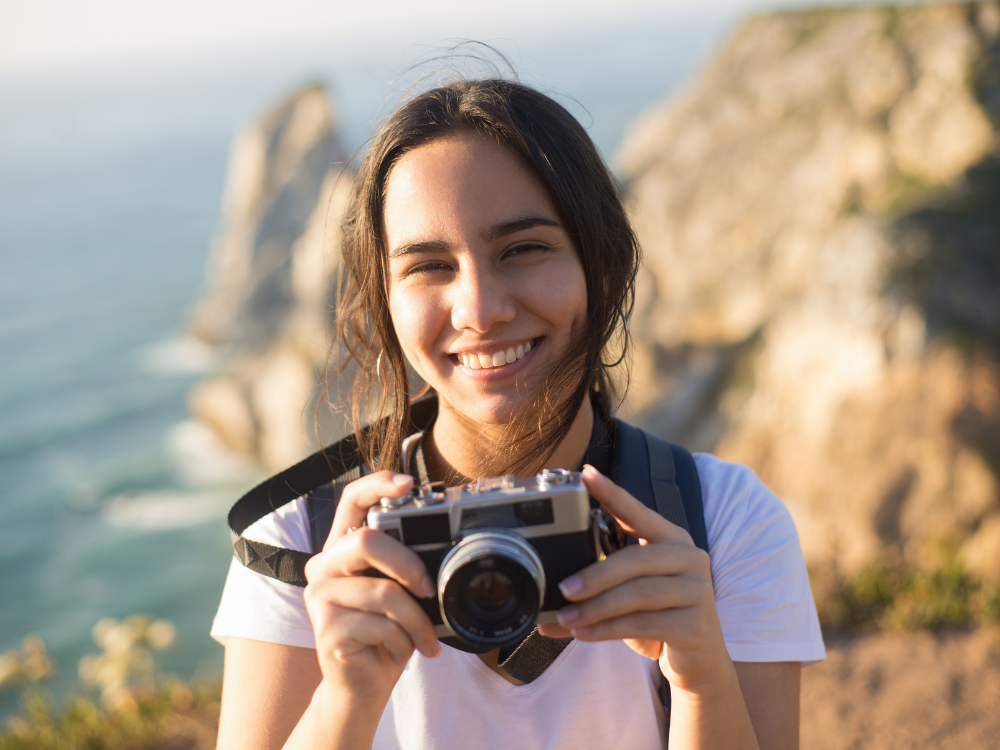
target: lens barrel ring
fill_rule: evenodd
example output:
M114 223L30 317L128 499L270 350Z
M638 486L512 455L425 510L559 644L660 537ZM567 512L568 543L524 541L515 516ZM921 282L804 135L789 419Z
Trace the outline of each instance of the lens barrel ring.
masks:
M502 647L519 640L533 627L545 595L546 585L543 565L532 545L520 535L502 528L478 529L461 539L448 553L442 561L438 577L438 597L442 618L460 638L476 646L493 648ZM482 600L481 592L472 591L474 581L482 579L483 571L496 572L496 582L510 592L513 601L508 605L498 601L494 616L489 616L474 603L476 599Z

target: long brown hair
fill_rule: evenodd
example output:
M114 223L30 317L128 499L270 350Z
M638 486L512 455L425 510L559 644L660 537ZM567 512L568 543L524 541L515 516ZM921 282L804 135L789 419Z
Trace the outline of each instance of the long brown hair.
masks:
M548 372L542 388L506 427L503 444L486 451L480 474L497 474L541 465L567 434L582 403L590 391L598 391L612 409L619 403L616 381L626 387L628 334L622 323L632 312L636 274L640 257L638 243L623 206L620 188L585 131L566 109L547 96L514 80L462 80L416 95L397 109L381 127L359 167L343 223L342 261L337 291L336 336L343 348L337 358L337 378L356 365L350 412L362 453L373 470L397 468L400 449L409 422L411 390L406 363L389 314L387 255L382 226L385 186L392 167L407 152L436 139L460 131L476 131L514 152L545 186L577 251L585 274L588 299L586 327L581 337ZM624 374L612 379L609 369L622 361Z

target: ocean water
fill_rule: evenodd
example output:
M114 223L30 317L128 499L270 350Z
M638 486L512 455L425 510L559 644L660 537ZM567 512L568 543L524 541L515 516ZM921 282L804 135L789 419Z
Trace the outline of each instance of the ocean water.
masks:
M231 502L256 479L253 469L228 463L187 419L186 392L211 366L211 356L184 337L186 317L202 286L208 249L217 220L230 139L237 126L306 78L326 80L334 94L348 147L360 147L372 123L392 103L392 77L403 62L428 56L424 47L387 42L333 53L321 45L243 58L0 76L0 652L16 648L29 632L42 635L59 669L49 686L59 696L76 684L76 664L83 655L97 651L89 635L96 620L142 612L168 618L178 626L178 644L161 658L161 668L190 680L220 674L223 650L207 636L231 555L224 516ZM526 80L558 94L587 127L606 156L612 154L629 119L664 96L696 68L726 25L726 19L700 17L495 44L518 64ZM0 694L0 716L17 710L17 694Z

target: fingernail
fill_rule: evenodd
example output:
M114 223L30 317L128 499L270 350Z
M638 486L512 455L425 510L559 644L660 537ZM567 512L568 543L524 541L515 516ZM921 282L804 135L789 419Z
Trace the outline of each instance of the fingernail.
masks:
M571 633L574 638L585 637L591 633L591 629L588 625L587 627L583 627L574 629L571 629Z
M443 652L442 648L439 642L435 641L432 646L430 650L430 657L433 658L439 657Z
M579 593L583 587L583 580L578 576L574 575L565 579L557 585L564 596L568 598Z
M412 481L412 476L405 474L397 474L393 479L394 484L399 487L402 487L408 484Z
M432 597L436 592L436 588L433 582L426 573L420 583L420 588L425 597Z
M589 476L595 478L603 476L596 468L589 464L585 464L583 468L582 473Z
M559 624L565 627L575 622L579 617L579 611L577 607L573 606L567 606L556 612L556 616Z

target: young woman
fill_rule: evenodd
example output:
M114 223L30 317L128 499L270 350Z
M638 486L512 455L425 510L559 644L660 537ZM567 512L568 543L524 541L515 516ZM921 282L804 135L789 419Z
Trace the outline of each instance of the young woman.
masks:
M377 392L372 414L389 416L379 429L358 436L372 472L345 487L328 540L308 564L305 592L233 564L212 634L227 645L219 748L449 748L664 747L683 748L797 748L800 665L825 656L796 532L782 505L748 469L704 455L696 455L711 555L696 548L687 533L644 506L591 465L616 395L610 364L620 359L623 319L630 313L639 252L614 182L586 133L560 105L530 88L505 80L463 81L416 96L397 110L380 130L360 168L344 227L343 270L337 313L340 337L358 367L353 402L359 424ZM363 526L367 511L383 497L404 495L414 482L398 463L412 392L406 365L437 393L438 415L421 443L428 477L452 485L509 470L528 477L546 465L580 470L591 495L640 541L556 584L571 603L542 634L575 638L538 679L522 685L497 667L497 652L475 655L441 645L414 597L433 595L435 588L418 556L389 536ZM247 537L311 552L307 505L298 500L258 523ZM672 706L668 717L660 697L662 680L668 680ZM373 567L387 578L358 575Z

